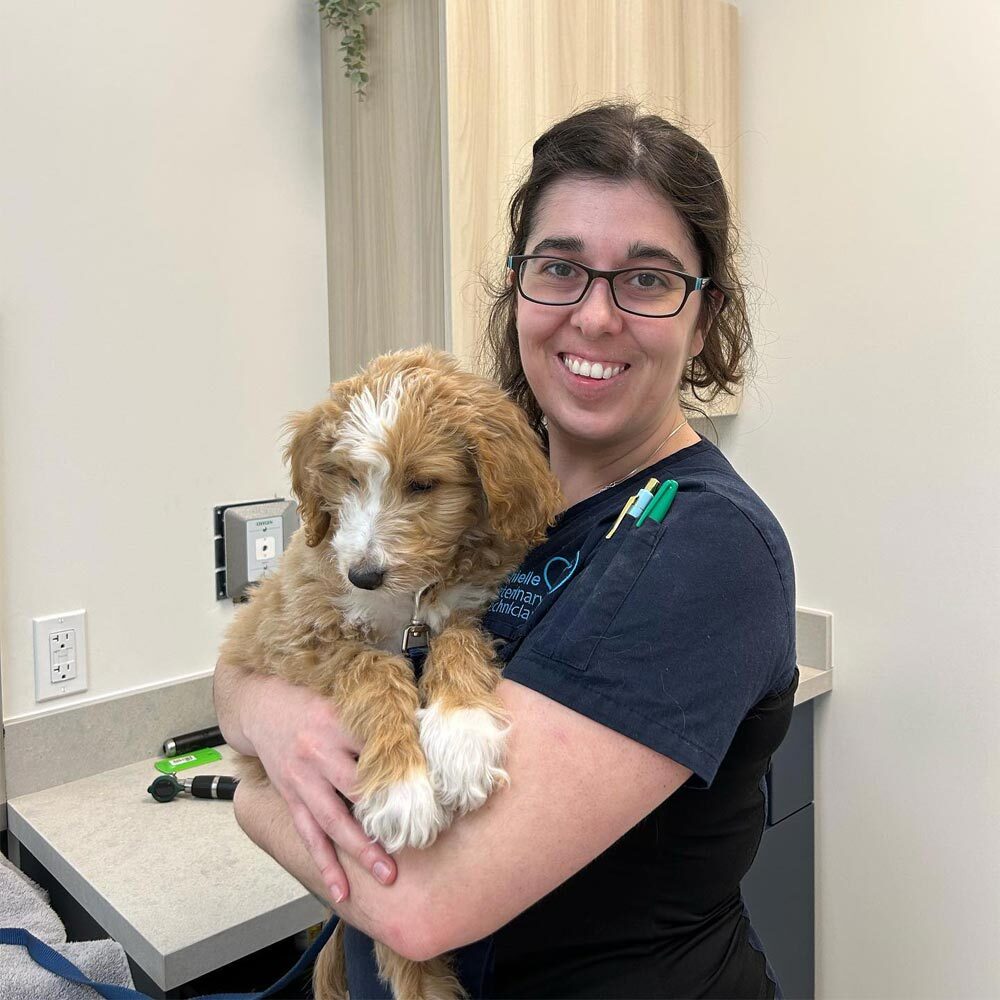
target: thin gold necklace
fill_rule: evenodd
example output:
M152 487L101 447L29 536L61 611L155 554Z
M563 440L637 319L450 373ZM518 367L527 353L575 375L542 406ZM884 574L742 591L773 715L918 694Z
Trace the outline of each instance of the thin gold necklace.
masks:
M616 480L601 487L591 495L596 495L621 483L648 465L653 456L688 422L685 417L646 457L642 462L625 475Z

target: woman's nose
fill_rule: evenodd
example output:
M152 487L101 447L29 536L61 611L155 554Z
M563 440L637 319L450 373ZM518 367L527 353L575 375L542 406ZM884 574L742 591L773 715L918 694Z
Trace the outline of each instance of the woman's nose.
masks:
M615 304L610 284L607 279L601 277L594 280L581 301L576 305L573 316L573 321L584 334L597 334L620 331L622 323L622 313Z

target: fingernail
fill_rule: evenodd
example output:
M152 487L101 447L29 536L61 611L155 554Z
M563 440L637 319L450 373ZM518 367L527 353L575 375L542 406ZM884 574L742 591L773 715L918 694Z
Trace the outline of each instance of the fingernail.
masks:
M384 884L388 881L391 876L391 869L389 865L382 861L377 861L372 870L374 875L378 881Z
M346 896L346 894L340 886L336 885L330 885L330 890L332 902L336 904L342 902Z

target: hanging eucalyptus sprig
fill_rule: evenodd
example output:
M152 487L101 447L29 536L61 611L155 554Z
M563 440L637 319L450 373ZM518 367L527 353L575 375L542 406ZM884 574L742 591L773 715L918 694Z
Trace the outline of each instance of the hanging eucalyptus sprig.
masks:
M344 53L345 76L351 79L354 89L360 100L364 100L369 76L366 67L367 44L365 28L361 19L370 14L381 6L381 0L317 0L320 13L328 25L344 32L339 49Z

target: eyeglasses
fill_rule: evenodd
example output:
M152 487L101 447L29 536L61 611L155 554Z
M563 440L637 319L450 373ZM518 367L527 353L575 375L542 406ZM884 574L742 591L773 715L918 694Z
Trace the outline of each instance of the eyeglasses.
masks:
M518 291L523 297L535 303L558 306L575 304L582 300L596 277L608 280L614 302L619 309L640 316L662 318L673 316L680 312L692 292L703 290L711 281L711 277L697 277L678 271L650 267L628 268L606 271L593 269L572 260L541 255L513 255L508 257L508 267L515 272Z

